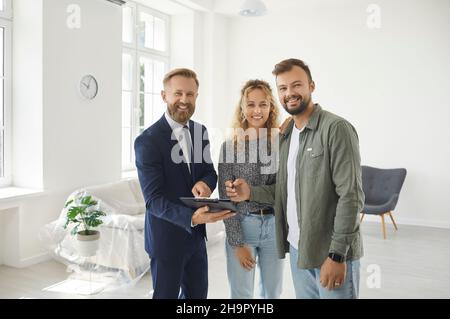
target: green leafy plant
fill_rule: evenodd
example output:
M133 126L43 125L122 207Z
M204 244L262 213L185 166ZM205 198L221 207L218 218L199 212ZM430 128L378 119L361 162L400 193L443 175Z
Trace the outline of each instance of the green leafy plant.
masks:
M75 225L71 231L72 236L78 233L84 235L91 235L95 232L92 229L102 224L103 222L100 216L106 216L106 214L98 208L98 202L93 199L92 196L79 194L73 198L67 201L64 207L68 209L67 212L67 220L64 226L65 230L69 224L74 223Z

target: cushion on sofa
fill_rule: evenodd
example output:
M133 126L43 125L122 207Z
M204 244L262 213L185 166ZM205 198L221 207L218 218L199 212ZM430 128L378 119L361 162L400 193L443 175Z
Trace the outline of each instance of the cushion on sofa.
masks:
M110 228L117 228L125 230L134 229L132 230L143 231L145 222L145 214L134 215L114 214L112 215L108 215L102 218L103 222L101 228L107 227Z
M116 214L135 215L145 213L145 206L140 189L139 184L136 180L129 179L117 182L87 187L85 189L87 193L94 196L102 201L101 205L111 214Z

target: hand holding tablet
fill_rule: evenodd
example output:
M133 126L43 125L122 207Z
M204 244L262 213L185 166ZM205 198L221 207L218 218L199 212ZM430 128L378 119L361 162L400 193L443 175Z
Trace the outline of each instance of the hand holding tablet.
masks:
M236 212L237 209L235 205L231 200L227 199L203 198L205 197L180 197L180 200L187 206L196 209L206 206L210 207L209 208L209 212L217 212L227 210L231 211Z
M200 224L212 223L232 217L236 215L234 205L231 201L227 200L222 200L207 198L197 198L181 197L180 200L188 206L197 210L192 215L191 225L194 226ZM233 209L224 208L222 207L228 207Z

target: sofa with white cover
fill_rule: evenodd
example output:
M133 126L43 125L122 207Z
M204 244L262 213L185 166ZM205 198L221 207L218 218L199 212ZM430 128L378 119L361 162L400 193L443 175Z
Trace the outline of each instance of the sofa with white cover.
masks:
M149 257L144 248L144 236L145 204L140 187L138 178L129 178L117 182L87 187L74 191L69 198L77 193L84 193L91 196L98 201L99 208L106 212L106 216L102 217L104 223L97 228L100 232L99 248L95 257L80 257L77 251L77 239L70 234L70 228L64 230L63 226L66 221L67 210L63 208L59 218L43 228L40 233L40 238L46 247L56 259L66 264L75 272L80 272L84 269L94 270L95 272L114 279L119 279L121 283L136 281L149 270L150 262ZM222 222L207 225L208 244L209 254L223 253L224 228Z
M99 247L96 255L91 257L81 257L77 251L77 238L70 234L71 227L63 228L66 221L67 208L63 208L58 219L45 226L40 233L40 239L53 256L58 260L68 265L73 271L78 272L88 269L90 273L94 272L114 279L118 279L122 282L129 282L139 278L149 270L149 258L144 248L144 231L145 205L138 181L135 177L116 182L82 188L72 193L69 198L79 193L90 195L98 202L98 208L105 212L106 216L102 217L103 223L97 228L100 232Z

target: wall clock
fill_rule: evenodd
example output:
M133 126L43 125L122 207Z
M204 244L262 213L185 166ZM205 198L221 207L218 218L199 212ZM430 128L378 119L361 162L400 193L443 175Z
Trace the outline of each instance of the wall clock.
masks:
M79 87L81 95L85 98L91 100L96 97L96 96L98 92L98 83L94 76L90 75L87 75L83 76L80 82L80 87Z

